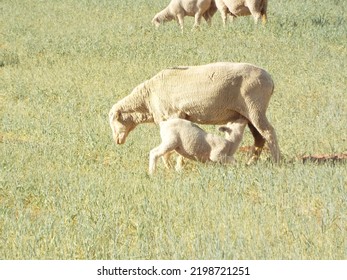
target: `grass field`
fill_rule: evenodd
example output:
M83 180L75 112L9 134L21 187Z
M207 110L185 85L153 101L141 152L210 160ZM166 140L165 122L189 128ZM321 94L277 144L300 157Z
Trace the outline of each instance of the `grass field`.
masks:
M239 18L224 29L219 13L214 16L211 29L204 21L200 31L190 32L194 19L186 17L184 34L173 21L156 30L150 22L154 14L166 6L169 0L137 0L135 7L133 0L61 0L1 0L0 8L0 259L347 259L347 163L303 164L296 158L301 155L347 152L347 105L346 96L347 74L347 9L344 0L275 0L269 1L267 26L254 26L251 17ZM247 155L237 152L237 166L227 167L190 162L182 174L167 171L160 165L156 177L147 176L149 150L160 143L158 128L152 124L140 125L131 133L123 146L114 146L108 121L108 112L112 105L127 94L137 85L165 68L180 65L197 65L217 61L249 62L267 69L275 80L275 91L268 110L268 117L276 130L284 160L279 166L268 162L269 154L265 151L257 165L246 167ZM247 129L242 145L252 145L251 133ZM205 129L215 131L213 126Z

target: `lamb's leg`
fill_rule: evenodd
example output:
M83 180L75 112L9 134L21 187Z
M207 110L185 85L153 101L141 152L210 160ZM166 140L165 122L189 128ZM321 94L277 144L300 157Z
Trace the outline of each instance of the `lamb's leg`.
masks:
M164 164L167 169L170 169L172 166L171 160L171 156L173 153L173 151L169 152L163 155L162 158Z
M149 174L152 175L155 171L158 158L172 151L174 149L169 146L165 144L162 143L157 147L153 149L150 151L149 162Z
M261 135L267 142L274 162L279 163L280 159L280 150L278 144L276 133L274 129L269 122L266 117L265 114L251 114L250 116L250 120L254 126L258 131Z
M169 169L172 167L171 158L172 154L176 151L173 150L167 153L162 156L163 161L166 168ZM183 168L184 161L182 156L180 154L176 154L178 155L176 162L175 169L178 172L180 172Z
M225 164L231 164L232 165L236 163L236 161L234 157L232 156L227 156L225 159Z
M178 172L182 171L184 162L183 157L184 156L178 155L178 157L176 163L175 170Z

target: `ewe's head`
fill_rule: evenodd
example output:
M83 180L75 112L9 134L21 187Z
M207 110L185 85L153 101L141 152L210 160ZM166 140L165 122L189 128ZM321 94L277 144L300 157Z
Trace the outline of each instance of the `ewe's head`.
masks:
M175 18L169 11L168 13L168 9L167 8L156 14L152 20L152 24L153 24L158 28L162 23L170 21L175 19Z
M113 138L116 144L124 144L127 137L130 131L134 129L136 125L132 119L129 114L123 113L122 113L114 108L112 108L109 113L109 119L110 125L112 130Z
M152 19L151 23L152 21L152 25L153 23L157 29L160 25L161 23L161 21L158 13L157 15L154 15L156 16Z

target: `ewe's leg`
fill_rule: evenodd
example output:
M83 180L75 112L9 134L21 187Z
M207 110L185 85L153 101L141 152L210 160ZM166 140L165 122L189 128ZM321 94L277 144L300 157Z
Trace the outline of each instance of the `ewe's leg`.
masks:
M261 10L262 18L262 23L265 24L267 20L267 1L263 1Z
M211 17L209 13L207 11L203 16L209 26L211 26Z
M256 128L250 123L249 122L248 126L254 138L254 145L251 157L249 160L247 164L249 165L257 161L259 158L263 148L266 140L265 140Z
M207 11L206 10L203 16L210 27L212 24L212 18L217 11L218 10L215 3L213 2L215 1L212 1L210 6Z
M229 11L227 6L225 5L224 1L215 1L216 6L219 12L220 12L224 27L226 26L227 20L227 15Z
M280 160L280 150L278 144L276 133L274 129L268 121L265 115L251 114L250 116L250 120L254 126L265 140L267 141L271 154L273 158L274 162L278 163Z
M258 24L258 22L261 18L261 14L259 13L255 13L257 14L252 14L252 15L254 19L255 24Z
M200 25L201 21L201 17L202 17L201 11L198 11L195 15L195 22L193 28L194 29L198 29Z
M262 15L262 24L266 24L267 20L267 15L268 14L264 13Z
M228 9L226 6L221 10L220 11L224 27L226 26L227 22Z
M260 19L261 19L262 15L260 11L259 12L259 8L255 7L249 7L250 12L254 19L256 25Z
M180 14L177 14L177 21L180 26L182 33L184 29L184 15Z

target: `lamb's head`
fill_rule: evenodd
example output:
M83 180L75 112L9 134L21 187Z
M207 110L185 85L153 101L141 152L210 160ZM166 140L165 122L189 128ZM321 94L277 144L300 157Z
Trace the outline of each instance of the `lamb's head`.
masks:
M240 118L235 121L231 122L229 122L225 125L221 126L217 129L220 129L218 130L225 133L225 138L230 141L235 141L238 139L242 139L243 134L246 126L248 122L248 120L244 118Z
M112 108L109 113L109 119L110 125L112 130L113 138L116 144L124 144L127 137L130 131L131 131L135 128L136 124L135 123L129 115L113 108Z

